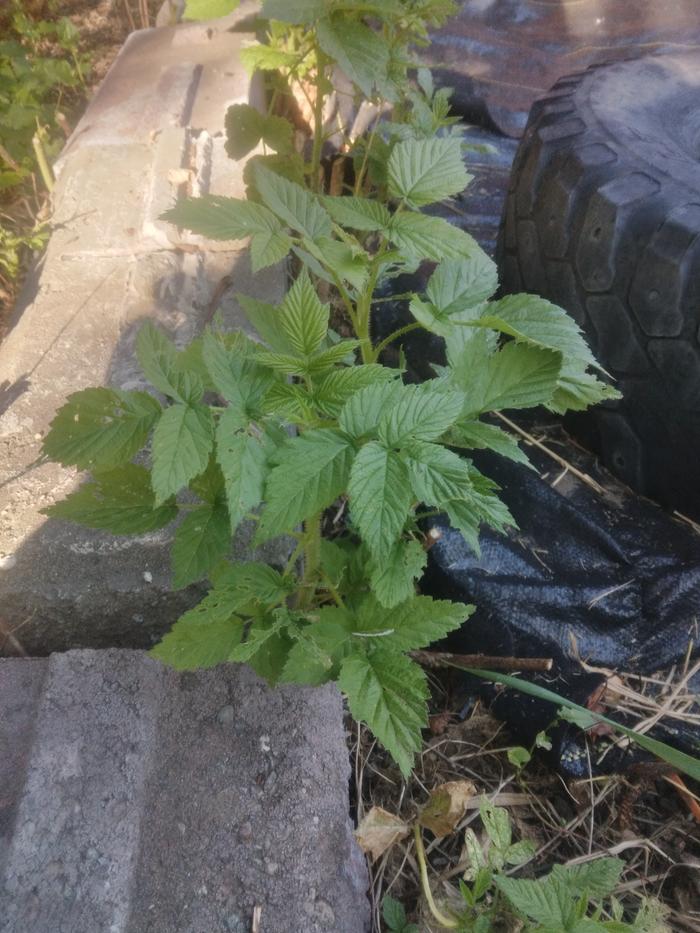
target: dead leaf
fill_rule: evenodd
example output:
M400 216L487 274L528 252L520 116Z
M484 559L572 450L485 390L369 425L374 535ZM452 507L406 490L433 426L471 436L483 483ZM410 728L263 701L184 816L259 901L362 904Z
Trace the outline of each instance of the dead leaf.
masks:
M466 811L468 803L476 794L476 789L473 783L469 781L444 782L433 790L429 799L420 816L419 821L422 826L432 831L435 836L440 838L453 832Z
M397 842L406 837L410 831L410 825L398 817L379 807L372 807L362 820L354 834L363 852L370 854L373 861L377 860L380 856Z

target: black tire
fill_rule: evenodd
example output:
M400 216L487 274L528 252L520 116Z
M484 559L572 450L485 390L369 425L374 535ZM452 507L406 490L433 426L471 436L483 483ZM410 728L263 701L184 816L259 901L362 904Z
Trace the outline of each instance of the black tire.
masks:
M607 466L633 488L690 516L700 515L700 52L685 52L602 65L559 80L547 97L535 103L515 161L500 234L498 254L503 292L535 292L563 306L580 324L603 367L615 377L624 399L567 419L570 429L601 456Z

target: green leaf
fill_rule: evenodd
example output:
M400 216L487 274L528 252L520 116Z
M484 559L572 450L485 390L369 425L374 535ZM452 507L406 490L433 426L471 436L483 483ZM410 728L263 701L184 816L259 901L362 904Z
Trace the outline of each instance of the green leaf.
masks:
M305 627L296 634L297 639L288 656L281 679L284 683L296 683L318 686L338 677L339 663L347 653L351 636L351 618L345 610L335 607L323 607L313 614L312 624Z
M386 90L387 70L389 63L389 45L376 32L357 19L342 16L342 14L332 14L319 22L316 28L316 33L321 49L338 64L346 76L370 99L374 96L375 87Z
M300 232L311 240L331 234L331 219L316 197L299 185L286 179L260 164L256 164L254 174L257 189L268 208L293 229ZM242 202L247 204L253 202Z
M248 104L234 104L227 109L225 120L226 142L226 152L232 158L238 160L243 158L256 147L261 140L268 146L277 152L290 152L293 144L293 128L291 123L282 117L262 114L258 109Z
M202 603L191 612L195 612L206 604L207 615L214 613L225 618L227 613L235 613L247 616L258 615L261 609L268 609L283 603L293 589L292 581L283 577L278 571L266 564L259 562L237 562L233 563L223 560L214 567L209 575L214 587Z
M625 864L621 859L610 857L601 857L582 864L567 866L555 865L552 872L553 876L567 885L570 891L577 896L588 895L589 898L606 898L614 891L618 883Z
M240 642L243 630L243 623L236 616L209 619L205 618L196 619L187 612L150 652L151 656L178 670L186 670L208 668L229 660L231 653Z
M369 569L371 587L380 604L387 608L392 608L409 599L415 594L415 580L421 576L427 561L427 553L419 541L415 540L405 541L400 539L388 553L377 560L371 560Z
M239 4L239 0L187 0L183 17L186 20L207 20L219 18L227 15L237 8Z
M513 746L508 749L507 753L508 761L519 770L529 763L531 756L529 751L525 748L521 746Z
M276 71L283 68L293 68L301 60L301 54L263 44L256 44L241 49L239 55L242 63L248 72L252 73L257 70L266 71Z
M352 362L352 353L359 345L359 340L342 340L325 350L320 351L308 360L305 372L312 376L319 376L327 372L338 364Z
M211 239L224 241L244 239L254 234L263 234L280 232L283 228L274 213L264 206L253 201L214 195L205 195L198 198L185 198L163 214L161 219Z
M391 215L387 209L380 201L354 196L341 197L325 196L321 200L334 221L343 227L363 231L373 231L386 230L391 220Z
M326 509L346 488L355 451L347 437L334 429L320 429L307 432L290 440L278 451L277 464L271 471L266 484L265 503L258 530L260 540L291 531L304 520Z
M512 834L509 814L506 808L496 806L489 802L483 802L480 808L480 816L488 837L497 849L504 853L509 849L512 839Z
M403 457L408 469L410 484L417 498L427 504L445 508L451 499L470 499L473 487L468 462L455 453L440 445L417 441L413 441L404 448Z
M262 15L268 19L295 24L308 24L324 16L326 12L326 0L296 0L292 3L287 0L264 0L262 8Z
M384 608L373 595L369 595L360 605L352 632L368 641L381 642L382 646L393 651L408 651L422 648L445 637L448 633L459 628L474 611L473 606L446 600L434 600L429 596L414 596L391 609Z
M365 364L339 369L335 369L318 379L313 390L314 403L326 414L336 417L347 400L362 389L372 385L386 384L394 381L397 377L397 371L379 364Z
M262 401L262 410L264 414L269 414L293 424L302 425L310 425L317 420L311 396L306 388L299 383L275 382Z
M353 394L343 407L339 416L339 422L341 429L353 437L358 438L376 432L380 419L392 406L396 404L405 390L404 386L397 380L384 384L368 386Z
M455 380L466 395L464 413L473 416L487 411L531 407L546 404L555 393L561 365L561 355L548 349L512 342L505 345L500 351L485 359L478 354L478 343L473 346L468 342L452 370Z
M547 406L552 411L563 415L568 410L579 411L584 410L590 406L605 400L620 399L622 394L613 387L599 380L592 374L585 371L582 364L577 365L577 361L565 362L560 374L556 391Z
M426 290L426 296L435 307L448 316L457 312L474 307L492 296L498 288L498 275L496 265L485 252L475 250L469 259L457 260L446 260L440 263L430 278Z
M112 534L144 534L164 527L176 518L179 509L171 498L156 509L149 472L141 466L127 464L118 468L96 473L92 481L84 484L64 499L41 511L51 517L71 521L92 528L109 530Z
M227 410L227 422L232 428L234 413L239 419L239 427L247 426L248 420L253 420L262 399L273 383L274 377L247 355L245 347L240 341L228 346L217 336L208 331L203 338L203 359L213 383L217 390L233 408Z
M525 294L508 295L499 301L489 304L487 312L479 321L480 326L489 327L511 336L518 340L560 352L568 363L574 359L591 366L599 366L586 343L577 324L564 310L544 299L537 296Z
M136 342L136 352L139 363L144 373L154 387L164 394L184 402L188 400L180 394L180 387L178 383L181 375L177 367L177 361L178 353L173 343L162 331L149 321L140 328Z
M449 315L439 309L434 305L418 297L413 297L410 302L409 307L413 316L425 329L442 337L450 348L450 355L454 356L458 346L464 343L465 324L478 318L482 312L483 305L479 305L456 312Z
M411 501L407 470L398 454L373 441L363 446L355 458L350 475L348 487L352 521L375 558L379 558L388 552L400 535L410 509Z
M158 505L177 493L193 479L206 469L214 440L214 425L211 410L205 405L184 405L178 403L167 409L162 415L155 429L152 444L153 469L152 474L152 483Z
M222 502L204 504L190 511L177 528L172 546L173 584L176 589L182 588L207 576L209 572L226 554L230 547L230 529L228 511Z
M293 241L286 233L269 231L265 233L257 233L253 235L250 243L251 261L252 272L256 273L282 260L286 257L293 245Z
M446 391L441 387L427 382L420 385L413 385L405 387L398 400L380 419L378 427L379 439L388 446L393 447L401 446L410 440L434 440L447 431L460 415L464 402L464 397L461 392Z
M321 303L305 268L298 277L287 294L280 308L279 323L294 351L303 358L311 357L320 347L327 335L329 316L329 306Z
M511 878L497 873L493 878L496 885L518 912L550 929L565 931L570 929L575 919L575 902L566 886L554 880L551 875L536 880Z
M349 284L354 288L360 290L364 287L369 273L370 260L368 254L362 249L357 246L353 247L343 242L325 237L319 237L314 244L304 241L318 260L334 273L336 277Z
M128 462L144 445L162 410L157 400L145 392L126 392L105 388L92 388L71 394L53 419L42 447L44 455L66 466L73 465L81 469L93 469L97 467L116 467Z
M517 440L511 435L497 426L478 421L462 421L450 430L446 442L451 446L462 447L468 449L490 449L509 459L527 466L531 466L529 459L519 446Z
M548 689L513 676L475 668L463 668L478 677L506 685L522 692L553 703L563 708L559 711L559 717L573 722L581 728L589 728L599 723L605 723L625 735L641 747L696 780L700 780L700 760L666 744L627 727L614 720L591 711Z
M471 179L464 166L460 140L455 137L436 137L429 139L409 139L396 144L389 159L388 168L389 191L391 196L401 199L414 208L441 201L464 190Z
M468 259L482 252L476 240L471 235L452 225L441 218L414 212L404 211L393 216L388 232L390 240L410 257L416 260L428 259L435 261Z
M352 655L343 661L339 678L339 687L346 694L351 713L356 720L363 721L396 761L404 777L408 777L412 769L415 753L421 749L421 729L427 725L427 704L428 690L425 675L419 666L404 655L376 650L365 656Z
M235 531L248 512L257 507L262 501L267 470L267 459L265 449L258 438L246 432L237 432L235 424L230 425L227 416L233 410L227 409L222 415L217 426L216 439L217 459L221 467L224 477L231 533Z
M273 351L284 354L292 355L292 346L279 325L279 308L251 297L238 294L237 298L243 309L245 316L263 340Z

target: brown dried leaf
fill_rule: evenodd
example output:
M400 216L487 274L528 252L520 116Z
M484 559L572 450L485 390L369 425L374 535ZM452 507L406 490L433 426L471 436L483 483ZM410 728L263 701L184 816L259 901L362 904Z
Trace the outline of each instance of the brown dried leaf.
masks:
M381 855L397 842L406 837L410 831L410 825L396 816L379 807L374 806L364 817L355 832L355 836L362 850L371 856L372 860L376 861Z
M453 832L466 811L468 802L476 795L476 789L473 783L469 781L444 782L433 790L429 799L420 816L419 821L422 826L432 831L435 836L439 838L447 835Z

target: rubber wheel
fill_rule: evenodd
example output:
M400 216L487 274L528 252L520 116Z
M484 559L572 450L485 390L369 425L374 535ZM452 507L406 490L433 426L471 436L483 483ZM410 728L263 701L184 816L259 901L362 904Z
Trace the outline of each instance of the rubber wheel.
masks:
M623 393L623 399L567 418L567 426L632 488L694 518L700 517L700 121L700 52L685 52L601 65L559 80L550 93L534 105L515 160L499 238L498 253L503 293L526 291L547 297L567 310L582 327L597 357Z

